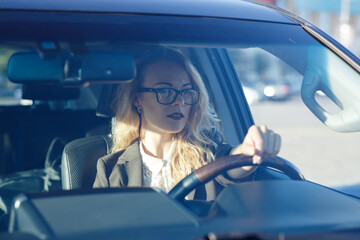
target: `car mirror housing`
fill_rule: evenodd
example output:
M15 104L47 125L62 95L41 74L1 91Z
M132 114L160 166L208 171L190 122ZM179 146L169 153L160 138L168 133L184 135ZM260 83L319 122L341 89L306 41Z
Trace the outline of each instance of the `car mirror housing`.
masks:
M41 58L39 54L35 52L20 52L12 55L9 60L8 67L8 76L11 81L15 83L25 84L25 83L60 82L64 77L62 63L62 61L60 57L53 58L45 60Z
M121 52L94 52L86 54L79 54L72 56L68 56L64 57L59 54L50 58L46 58L36 52L20 52L12 55L8 64L8 77L12 82L21 84L32 83L46 83L62 85L85 85L95 83L106 83L129 82L135 77L135 64L132 56Z

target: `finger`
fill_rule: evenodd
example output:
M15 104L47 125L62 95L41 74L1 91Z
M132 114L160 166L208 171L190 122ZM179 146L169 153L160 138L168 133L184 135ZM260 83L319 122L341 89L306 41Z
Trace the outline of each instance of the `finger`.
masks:
M280 135L276 134L275 137L274 150L275 156L279 153L281 146L281 139Z
M275 137L273 136L275 135L273 131L272 130L268 130L266 133L265 137L263 137L267 140L265 140L265 144L264 155L272 155L273 153Z
M260 155L255 154L252 159L254 164L261 164L262 163L264 158Z
M247 143L250 145L252 145L253 151L253 161L254 164L261 164L263 159L262 155L263 155L264 150L265 146L264 136L263 132L267 130L265 125L260 127L254 125L249 128L249 129L248 133L246 137Z
M263 145L265 144L263 130L266 131L266 126L261 126L260 128L256 126L252 126L249 130L247 136L249 136L252 145L253 144L254 146L256 151L261 155L263 154L265 146Z
M262 154L264 158L264 156L268 156L272 155L274 151L273 152L274 147L274 143L275 137L274 139L275 134L273 131L268 129L266 125L261 125L260 128L262 135L263 141L264 141Z
M243 143L241 146L241 153L247 156L252 156L256 154L257 153L253 144Z
M261 125L260 128L263 141L263 144L262 155L267 155L272 147L271 146L271 133L272 131L268 129L266 125Z
M267 126L266 125L262 125L261 124L260 129L262 132L262 133L266 133L268 130Z
M270 149L266 155L266 157L274 158L272 157L274 157L279 153L281 145L281 137L277 134L275 133L274 132L272 137Z
M230 155L242 154L248 156L253 156L255 153L255 148L253 144L248 144L244 142L243 143L237 146L233 147L230 153Z

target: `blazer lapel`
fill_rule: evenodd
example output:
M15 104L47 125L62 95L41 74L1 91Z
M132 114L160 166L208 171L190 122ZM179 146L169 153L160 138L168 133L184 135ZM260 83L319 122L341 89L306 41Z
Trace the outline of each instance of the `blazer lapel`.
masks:
M138 187L142 185L143 179L142 160L139 147L139 141L135 141L134 143L129 146L119 158L116 164L116 166L119 176L120 186Z
M128 159L125 163L126 172L128 173L128 186L142 186L143 180L143 179L142 158L140 152L139 145L139 141L136 141L136 142L129 146L127 150L127 151L124 152L124 159Z

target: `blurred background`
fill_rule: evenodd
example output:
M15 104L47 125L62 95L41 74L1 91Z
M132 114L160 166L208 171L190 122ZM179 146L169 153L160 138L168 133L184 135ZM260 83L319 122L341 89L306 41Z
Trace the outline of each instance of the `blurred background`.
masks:
M329 186L335 187L347 185L360 185L360 150L359 146L360 140L360 133L339 133L330 130L325 126L305 107L300 96L302 76L285 64L266 52L259 50L253 50L249 51L243 50L243 52L230 52L240 79L244 87L244 91L249 103L256 125L264 124L279 133L282 137L282 148L279 155L294 163L303 173L308 180ZM264 2L275 5L294 13L315 25L353 52L356 56L360 57L360 0L261 0ZM316 100L326 109L332 109L334 104L325 96L319 93Z
M260 0L263 2L273 4L297 14L298 15L312 23L325 32L330 35L349 49L356 55L360 57L360 1L358 0Z

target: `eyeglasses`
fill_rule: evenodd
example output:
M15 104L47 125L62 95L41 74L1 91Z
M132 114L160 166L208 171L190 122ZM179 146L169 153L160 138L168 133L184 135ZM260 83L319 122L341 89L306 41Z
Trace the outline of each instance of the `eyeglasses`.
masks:
M156 94L157 99L158 103L162 104L167 105L174 103L176 100L179 93L181 97L186 105L193 105L197 103L199 99L200 90L192 88L188 89L179 90L171 88L138 88L138 92L155 92Z

